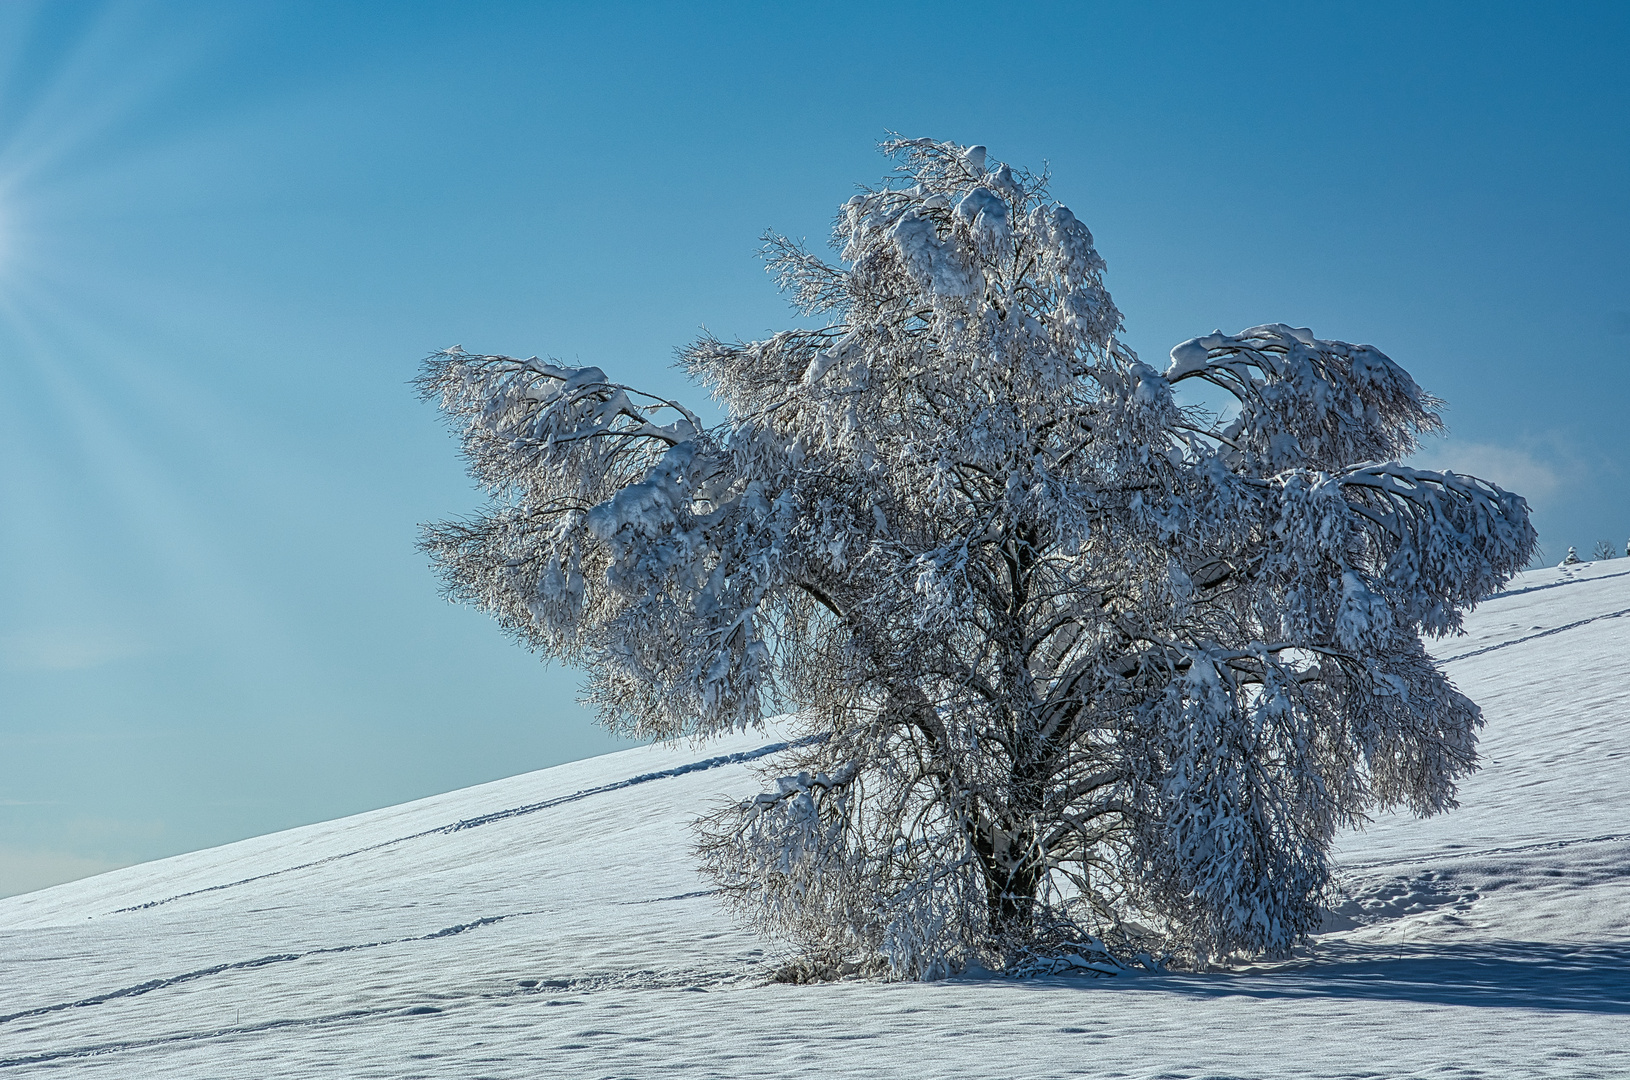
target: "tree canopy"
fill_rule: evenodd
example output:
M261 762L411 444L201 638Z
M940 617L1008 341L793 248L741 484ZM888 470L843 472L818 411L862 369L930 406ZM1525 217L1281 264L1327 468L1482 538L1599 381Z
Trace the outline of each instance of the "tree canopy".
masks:
M745 343L705 337L680 351L680 365L721 403L726 420L710 428L681 403L639 393L594 368L450 350L429 359L419 385L459 424L472 473L494 500L479 518L427 526L425 541L453 598L481 606L526 646L583 666L606 724L635 736L711 735L793 710L807 735L764 794L713 814L700 825L702 866L749 918L824 958L902 977L934 977L973 963L1013 969L1070 955L1113 964L1150 950L1193 963L1234 953L1281 954L1317 924L1333 834L1385 806L1432 814L1454 805L1455 782L1475 767L1479 712L1431 662L1421 636L1454 633L1466 611L1527 563L1536 543L1523 499L1482 480L1400 464L1440 422L1438 403L1382 352L1276 323L1184 341L1161 372L1127 349L1090 230L1048 194L1047 178L989 160L982 147L902 138L884 144L899 170L839 208L831 262L780 236L766 238L769 270L815 326ZM1234 402L1220 413L1183 402L1179 387L1203 381Z

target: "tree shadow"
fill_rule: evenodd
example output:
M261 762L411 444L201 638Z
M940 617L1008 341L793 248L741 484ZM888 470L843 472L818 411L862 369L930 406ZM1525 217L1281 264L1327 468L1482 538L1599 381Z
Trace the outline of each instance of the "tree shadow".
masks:
M1445 1005L1557 1010L1630 1015L1630 944L1545 943L1512 941L1463 946L1396 946L1378 956L1376 946L1323 946L1315 957L1272 968L1230 973L1141 973L1108 981L1128 990L1161 990L1198 997L1325 998L1400 1001ZM1084 986L1078 979L1037 979L1037 984Z

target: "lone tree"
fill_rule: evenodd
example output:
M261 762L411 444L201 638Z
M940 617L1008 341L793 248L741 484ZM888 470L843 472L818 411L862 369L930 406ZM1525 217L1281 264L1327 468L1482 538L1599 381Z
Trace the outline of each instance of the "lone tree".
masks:
M1382 352L1277 323L1183 341L1161 373L1126 349L1090 231L1047 193L1046 178L988 161L982 146L894 139L895 175L840 207L833 264L780 236L767 237L768 266L802 312L826 323L747 343L705 337L680 351L680 365L720 401L726 420L709 429L686 407L612 382L600 369L450 350L429 359L419 385L460 425L471 472L495 499L481 518L428 525L425 540L452 597L484 608L526 646L583 666L606 725L641 738L704 735L757 725L768 712L794 709L807 734L771 791L713 814L699 825L704 869L750 919L825 958L900 977L932 977L974 963L1013 969L1050 957L1160 949L1193 963L1237 953L1282 954L1317 923L1333 833L1383 806L1430 814L1454 806L1455 781L1474 769L1479 710L1432 663L1421 637L1456 632L1464 613L1528 562L1535 543L1524 500L1482 480L1398 465L1439 422L1438 403ZM1178 385L1205 382L1233 397L1221 415L1177 400Z

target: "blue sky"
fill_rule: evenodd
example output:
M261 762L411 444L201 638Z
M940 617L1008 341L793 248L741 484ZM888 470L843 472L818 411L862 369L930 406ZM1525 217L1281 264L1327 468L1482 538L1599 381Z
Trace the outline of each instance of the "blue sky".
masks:
M669 363L696 332L759 336L791 318L753 256L766 227L822 240L837 204L885 171L874 145L888 131L988 144L997 159L1053 169L1055 193L1094 228L1133 347L1153 360L1186 336L1278 320L1381 347L1448 403L1451 435L1423 459L1489 477L1530 497L1547 557L1630 536L1623 431L1630 400L1629 7L1603 5L681 5L501 3L29 3L0 1L0 894L595 754L615 745L575 703L575 676L522 653L478 614L445 604L415 543L417 524L477 506L448 434L408 385L423 355L450 344L600 365L628 382L693 398Z

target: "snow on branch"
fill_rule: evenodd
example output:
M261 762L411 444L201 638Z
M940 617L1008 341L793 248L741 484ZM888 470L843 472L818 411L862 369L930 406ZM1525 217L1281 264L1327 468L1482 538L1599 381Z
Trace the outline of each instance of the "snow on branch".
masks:
M1475 477L1416 469L1395 463L1361 465L1342 472L1335 480L1356 512L1389 534L1388 540L1373 538L1373 550L1388 552L1385 563L1374 568L1384 580L1404 618L1429 634L1441 635L1459 630L1464 612L1499 589L1529 562L1537 541L1524 498Z
M1230 336L1218 332L1174 346L1165 377L1171 384L1198 378L1229 392L1240 403L1237 419L1211 435L1243 454L1243 468L1259 472L1300 467L1331 470L1352 462L1387 460L1407 456L1417 448L1419 436L1442 428L1438 401L1422 391L1405 371L1375 347L1320 340L1307 329L1269 323Z

